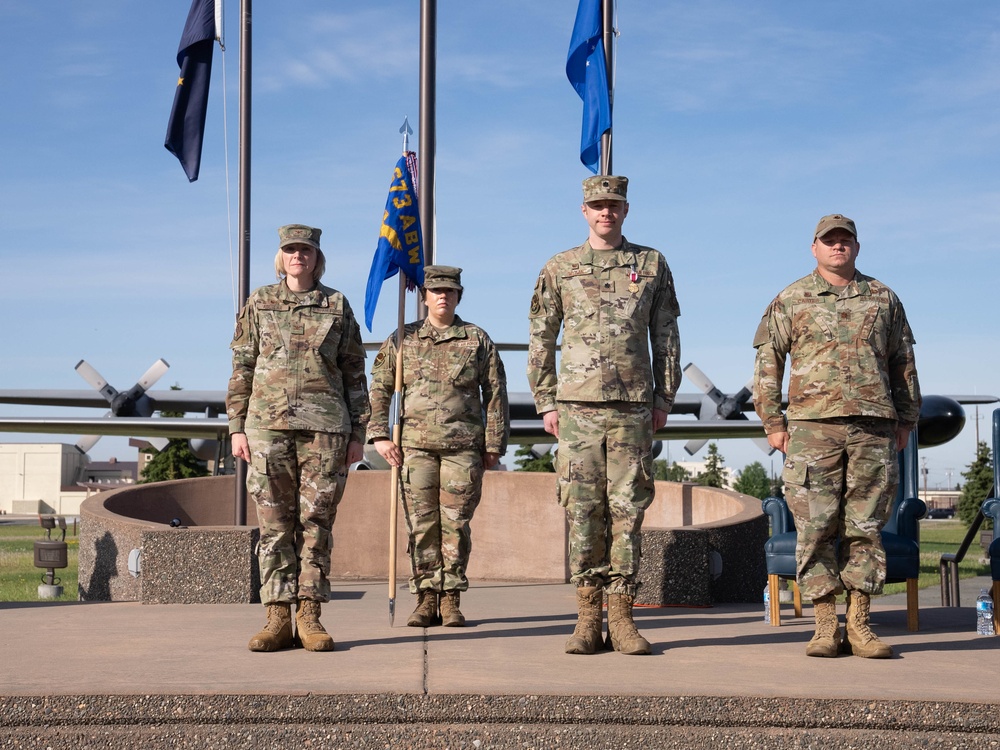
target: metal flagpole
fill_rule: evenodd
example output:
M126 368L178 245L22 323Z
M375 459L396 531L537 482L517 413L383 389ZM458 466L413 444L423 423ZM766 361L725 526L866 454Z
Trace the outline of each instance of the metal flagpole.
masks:
M249 296L250 256L250 190L251 172L250 168L251 118L252 0L241 0L239 134L239 185L238 189L239 201L239 254L238 291L239 307L241 311ZM247 492L246 488L247 466L243 460L235 460L235 526L246 526L247 512Z
M602 23L604 50L609 96L609 108L612 113L612 124L613 122L613 106L614 92L613 88L614 76L613 68L615 36L614 21L614 0L602 0ZM601 174L606 175L612 174L612 128L610 128L601 136Z
M437 0L421 0L420 9L419 120L419 140L418 155L423 175L422 182L423 188L420 192L419 213L423 242L423 257L425 265L433 265L436 259L435 213L436 135L436 34ZM426 308L418 298L418 319L426 316Z

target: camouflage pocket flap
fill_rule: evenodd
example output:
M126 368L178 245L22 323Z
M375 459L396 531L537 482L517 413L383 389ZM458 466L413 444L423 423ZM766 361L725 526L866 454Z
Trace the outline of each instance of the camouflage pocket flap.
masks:
M786 485L807 486L808 476L808 467L805 463L786 460L782 473L782 479Z

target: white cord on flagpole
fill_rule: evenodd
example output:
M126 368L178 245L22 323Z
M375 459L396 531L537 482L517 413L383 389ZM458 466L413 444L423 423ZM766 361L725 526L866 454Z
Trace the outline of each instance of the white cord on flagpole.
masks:
M612 32L615 38L615 43L612 50L612 81L611 86L612 90L611 97L613 101L614 95L614 91L616 87L617 71L617 61L618 39L620 35L618 15L618 0L613 0L613 25Z
M216 28L222 54L223 100L223 119L224 157L227 228L231 281L231 296L234 312L234 319L239 313L236 262L234 251L233 226L231 192L230 163L229 159L227 82L224 35L224 17L221 12L222 0L216 0Z

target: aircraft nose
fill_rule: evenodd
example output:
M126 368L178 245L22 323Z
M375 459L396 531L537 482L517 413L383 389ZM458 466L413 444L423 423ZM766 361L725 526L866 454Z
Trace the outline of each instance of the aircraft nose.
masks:
M937 395L928 395L923 397L918 425L918 446L923 447L931 447L943 444L951 440L959 434L965 425L966 417L963 407L955 400L945 396Z

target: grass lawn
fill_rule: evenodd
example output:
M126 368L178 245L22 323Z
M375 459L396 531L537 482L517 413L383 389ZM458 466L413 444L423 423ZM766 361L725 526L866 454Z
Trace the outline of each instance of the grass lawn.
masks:
M34 549L33 544L36 539L45 539L45 530L38 525L0 524L0 602L39 601L38 589L46 570L34 567ZM57 582L64 587L64 595L58 599L46 601L75 601L78 597L78 539L71 526L66 533L68 568L55 570ZM62 530L54 529L51 537L58 541Z
M963 522L956 520L932 520L924 519L920 524L920 562L919 588L940 585L940 573L939 568L940 558L943 553L953 553L957 551L967 532L967 528ZM959 578L967 578L986 575L990 575L989 564L985 557L985 550L979 545L978 534L959 566ZM905 593L906 583L886 584L884 594Z
M0 602L23 601L38 601L37 590L45 571L34 566L33 541L45 538L45 530L35 525L0 524ZM940 586L939 561L942 553L956 552L966 533L966 526L958 520L925 520L921 524L921 563L919 587ZM71 526L67 531L68 567L55 572L65 590L59 601L75 601L78 597L78 539ZM959 578L989 575L989 565L984 556L984 551L976 538L959 567ZM905 584L887 584L884 594L905 593ZM59 539L58 530L53 530L52 538Z

